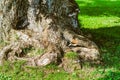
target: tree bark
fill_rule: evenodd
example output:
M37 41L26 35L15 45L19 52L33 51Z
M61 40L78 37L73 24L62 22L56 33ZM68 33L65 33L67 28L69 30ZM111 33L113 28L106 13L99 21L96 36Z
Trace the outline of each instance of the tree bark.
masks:
M99 52L98 48L95 43L89 40L88 38L84 37L80 29L79 28L79 23L77 17L78 17L79 9L77 3L73 0L1 0L0 3L0 39L3 41L8 41L10 45L7 45L1 49L0 55L0 59L1 63L2 64L4 60L8 60L13 61L17 60L22 59L27 61L26 65L37 66L44 66L54 62L54 63L59 64L61 64L64 68L65 66L65 62L67 58L64 56L69 52L76 52L73 54L77 54L77 58L74 58L74 60L78 60L77 64L78 63L82 60L94 62L98 60L100 55ZM31 47L43 49L46 51L41 55L34 56L30 57L26 53L22 53L24 48L29 48ZM70 62L72 61L68 61L66 62Z

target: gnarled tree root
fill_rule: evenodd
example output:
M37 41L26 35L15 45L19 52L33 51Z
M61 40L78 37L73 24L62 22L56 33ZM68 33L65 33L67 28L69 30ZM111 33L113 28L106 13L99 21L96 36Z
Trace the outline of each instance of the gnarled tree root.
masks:
M98 56L100 56L98 48L95 43L94 43L88 39L80 35L78 35L72 32L72 33L68 31L63 31L63 39L59 45L57 43L57 45L51 42L47 41L48 42L47 45L43 45L46 43L40 42L45 40L38 40L33 37L29 37L28 35L21 32L18 32L19 36L19 40L16 42L11 43L11 44L4 47L0 52L0 64L1 66L4 62L4 60L14 61L17 60L24 60L26 61L26 65L31 66L45 66L51 63L61 64L59 65L64 68L66 71L71 72L75 70L75 69L79 69L83 66L81 65L82 61L96 62L99 61L100 57ZM31 57L26 54L28 53L23 53L23 49L25 48L29 48L30 47L38 47L44 49L46 49L46 51L42 54ZM73 58L69 58L69 56L73 56L71 55L74 53L77 56ZM74 52L71 54L70 54L67 56L66 56L69 52ZM63 46L60 46L61 45Z

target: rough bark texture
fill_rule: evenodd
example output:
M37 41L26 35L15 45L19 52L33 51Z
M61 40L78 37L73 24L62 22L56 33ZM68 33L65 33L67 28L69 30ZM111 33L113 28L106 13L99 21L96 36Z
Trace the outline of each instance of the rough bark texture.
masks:
M0 62L1 66L3 62L5 60L15 61L13 60L27 60L26 64L30 66L43 66L47 65L51 63L61 64L62 67L68 71L70 71L70 65L76 61L75 65L76 64L80 64L81 60L95 62L99 59L99 53L98 48L95 43L84 37L80 30L79 31L79 26L77 16L78 18L79 9L75 1L73 0L0 0L0 37L1 41L9 41L9 45L6 46L1 49L0 54ZM45 50L43 54L41 55L34 56L30 56L26 53L23 50L31 47L43 49ZM68 52L76 52L77 56L78 57L70 59L65 57L66 53Z

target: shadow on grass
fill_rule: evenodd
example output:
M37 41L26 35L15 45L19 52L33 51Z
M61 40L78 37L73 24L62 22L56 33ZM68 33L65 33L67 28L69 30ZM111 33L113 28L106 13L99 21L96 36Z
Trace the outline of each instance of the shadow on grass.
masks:
M105 76L101 78L97 79L100 80L120 80L120 72L118 72L120 69L120 26L112 26L114 27L110 27L106 28L108 27L96 29L82 29L84 33L85 34L89 34L90 32L93 37L92 40L98 45L101 51L101 56L103 63L99 65L94 65L93 67L99 68L98 67L101 69L105 69L105 73L104 71L103 73ZM106 69L112 69L110 68L117 69L117 71L115 72L110 71L106 71Z
M106 15L107 16L115 16L120 17L120 9L119 11L120 7L120 0L88 0L90 1L86 0L77 0L77 2L79 5L81 13L81 15L96 16Z
M108 71L106 75L104 77L97 79L100 80L120 80L120 72L116 71L115 72L111 71Z

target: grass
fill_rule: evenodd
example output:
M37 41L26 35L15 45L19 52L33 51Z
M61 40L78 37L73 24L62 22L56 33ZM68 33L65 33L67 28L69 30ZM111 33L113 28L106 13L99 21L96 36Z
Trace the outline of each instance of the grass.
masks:
M1 70L0 75L0 80L61 80L62 77L63 79L64 80L72 80L76 79L74 80L79 80L79 78L76 73L74 73L70 74L64 71L63 69L59 68L54 64L47 65L46 67L26 67L22 65L24 65L24 61L20 61L18 62L19 61L15 62L12 64L8 62L5 62L7 63L3 66L5 67L0 67L0 72Z
M95 70L89 74L94 76L89 80L94 80L92 79L99 80L120 80L120 70L119 72L120 66L120 34L120 10L119 12L120 4L120 0L77 0L78 5L79 3L80 11L81 11L79 16L78 18L81 24L81 28L85 34L92 34L93 38L93 42L94 40L98 45L101 51L103 61L103 65L99 65L99 67L95 67ZM97 76L98 75L100 76L95 77L92 73L95 71ZM103 72L98 72L101 71ZM90 67L89 69L91 69Z
M97 43L101 51L102 56L101 56L103 60L103 64L99 65L91 66L90 65L84 66L82 70L79 70L72 73L71 74L67 73L60 68L59 68L55 65L54 64L46 66L47 67L40 68L34 67L36 68L27 67L23 67L21 66L25 63L24 62L20 62L12 63L15 65L13 66L7 62L4 67L0 67L0 80L62 80L60 79L67 80L120 80L120 34L120 9L119 11L120 5L120 0L76 0L79 5L80 9L80 14L78 18L80 22L81 26L82 31L83 29L84 34L92 34L93 38L91 39ZM70 54L65 56L72 57L72 58L77 55ZM37 51L34 53L38 52L42 52L40 51Z
M68 58L71 59L76 59L78 55L76 54L78 53L72 52L68 52L63 56Z
M90 29L86 31L91 31L93 33L98 35L98 33L101 37L101 35L106 37L106 34L109 38L110 37L120 38L119 33L120 35L120 29L119 31L120 25L120 10L119 12L120 4L119 6L120 1L118 0L77 0L78 3L80 7L80 15L78 19L79 19L83 29L85 29L85 33L87 28L88 29Z

